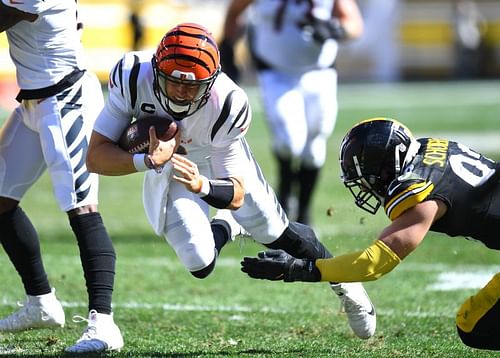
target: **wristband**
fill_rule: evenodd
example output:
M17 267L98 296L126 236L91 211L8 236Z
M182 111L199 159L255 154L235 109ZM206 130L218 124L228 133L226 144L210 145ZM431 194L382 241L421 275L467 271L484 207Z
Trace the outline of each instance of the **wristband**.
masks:
M147 170L150 169L146 164L145 159L146 161L146 156L147 154L140 153L138 154L134 154L133 157L133 163L135 168L138 172L142 172Z
M204 176L201 175L200 178L201 182L202 180L202 185L199 192L197 194L198 196L203 197L207 196L210 192L210 183L208 179Z
M220 209L224 209L228 207L231 203L234 197L234 183L230 179L212 180L206 180L209 185L209 190L207 195L200 198L211 206Z

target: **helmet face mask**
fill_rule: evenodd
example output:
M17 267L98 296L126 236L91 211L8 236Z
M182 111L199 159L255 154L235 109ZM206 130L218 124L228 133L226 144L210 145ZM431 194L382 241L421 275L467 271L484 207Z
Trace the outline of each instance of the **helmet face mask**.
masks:
M371 190L369 186L363 178L360 178L348 181L345 181L344 184L349 190L355 199L355 204L359 207L372 214L376 213L381 205L381 198L378 197L375 192Z
M340 152L341 177L345 185L353 195L357 206L374 215L383 203L389 184L399 176L404 165L411 160L418 145L408 128L393 119L375 118L358 123L347 133L342 142Z
M168 32L162 39L152 60L154 79L153 87L156 96L164 110L178 119L191 115L204 106L207 102L210 95L210 91L220 71L220 64L219 53L216 42L208 31L202 26L191 23L185 23L177 26Z

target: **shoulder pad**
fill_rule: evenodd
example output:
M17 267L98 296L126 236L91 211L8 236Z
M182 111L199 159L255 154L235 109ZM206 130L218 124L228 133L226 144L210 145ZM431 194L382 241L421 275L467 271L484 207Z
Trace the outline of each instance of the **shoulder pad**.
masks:
M392 222L404 212L422 202L427 198L434 188L434 184L432 182L419 178L417 179L411 178L404 180L394 180L389 186L385 199L384 208L387 215Z
M143 51L139 51L135 52L130 52L125 54L115 65L112 69L109 76L108 87L109 92L113 92L122 97L129 102L130 107L133 109L136 103L138 90L138 82L141 69L143 65L150 66L150 61L149 57L152 56L149 52Z

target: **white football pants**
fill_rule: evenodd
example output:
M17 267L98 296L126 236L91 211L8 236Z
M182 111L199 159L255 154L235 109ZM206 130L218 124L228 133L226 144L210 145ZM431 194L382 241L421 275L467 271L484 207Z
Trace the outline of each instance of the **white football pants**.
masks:
M88 144L95 120L104 104L101 86L95 75L85 72L81 79L71 87L51 97L38 100L23 100L6 121L0 135L0 196L20 201L27 191L37 180L48 167L55 195L61 209L66 212L72 209L90 204L97 204L98 192L98 174L88 173L85 162Z
M163 185L166 197L166 207L161 200L162 194L158 189L162 186L161 182L156 182L150 178L156 176L164 184L171 176L171 166L166 166L167 173L155 174L153 170L146 172L144 192L144 204L146 213L152 226L158 232L157 227L164 224L162 233L185 267L190 271L200 270L208 266L215 257L215 246L210 224L208 204L195 194L188 191L185 186L173 180L167 185ZM288 225L289 221L284 211L278 202L274 192L265 179L260 168L253 157L246 141L241 139L241 150L239 157L246 162L246 173L244 177L245 193L244 206L232 212L234 219L249 232L256 241L265 244L271 243L280 237ZM204 165L198 165L198 169L202 175L212 178L209 162Z
M326 160L327 141L333 130L337 114L337 71L332 68L304 72L303 74L286 73L269 69L258 71L258 78L267 119L271 129L273 150L284 158L299 158L303 164L310 168L320 168Z

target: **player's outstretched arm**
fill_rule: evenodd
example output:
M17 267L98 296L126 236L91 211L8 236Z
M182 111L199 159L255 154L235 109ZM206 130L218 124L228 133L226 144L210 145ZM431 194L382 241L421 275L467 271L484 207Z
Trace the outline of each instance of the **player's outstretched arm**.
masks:
M420 244L434 221L443 215L446 205L437 201L426 201L408 210L395 220L384 230L374 244L364 250L326 259L307 260L297 259L285 253L279 254L269 251L259 254L258 258L245 257L241 263L243 272L254 278L273 280L284 280L285 282L302 281L357 282L376 280L391 271Z

